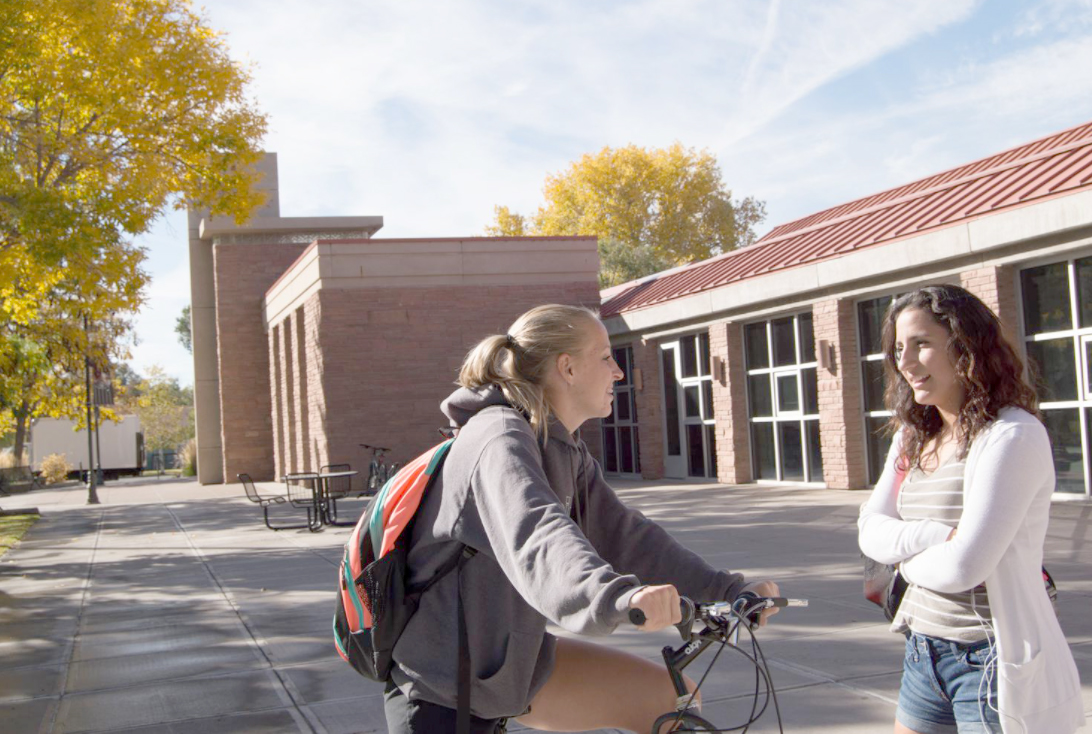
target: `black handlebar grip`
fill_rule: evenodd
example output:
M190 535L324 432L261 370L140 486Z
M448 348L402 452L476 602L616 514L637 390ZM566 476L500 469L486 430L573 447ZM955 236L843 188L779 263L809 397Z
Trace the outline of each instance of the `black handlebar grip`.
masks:
M681 622L677 626L681 629L685 626L687 630L693 623L695 612L694 603L686 597L680 597ZM631 623L637 626L641 626L645 624L647 620L646 616L643 611L637 608L631 608L628 613L629 619Z

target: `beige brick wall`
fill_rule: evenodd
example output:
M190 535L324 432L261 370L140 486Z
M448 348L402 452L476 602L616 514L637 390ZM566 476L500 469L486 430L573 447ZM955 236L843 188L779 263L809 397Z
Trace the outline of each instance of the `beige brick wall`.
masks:
M829 369L818 368L820 436L825 482L828 487L838 489L857 489L867 487L867 470L863 415L862 392L855 313L852 298L822 300L813 305L814 330L817 348L825 341L833 346L834 359Z
M294 244L218 244L213 247L216 299L217 341L221 412L221 431L225 482L235 482L237 473L248 473L257 481L274 480L277 465L274 446L281 443L286 453L291 446L286 437L274 439L271 382L273 349L263 327L262 305L265 293L302 252L306 245ZM287 335L281 332L277 353L284 356Z
M634 366L641 371L642 388L636 392L637 413L639 430L638 442L642 469L641 474L644 479L661 479L664 475L663 394L659 348L657 342L641 340L632 343Z
M746 371L744 362L743 329L739 323L725 322L709 327L711 357L714 361L713 400L714 406L718 481L732 484L753 481L748 430L749 426L746 401ZM724 364L718 376L715 365L718 359Z

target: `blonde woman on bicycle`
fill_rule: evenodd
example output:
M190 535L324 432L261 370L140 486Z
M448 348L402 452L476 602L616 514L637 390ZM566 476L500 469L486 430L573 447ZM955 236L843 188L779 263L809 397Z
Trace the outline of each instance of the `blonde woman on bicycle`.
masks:
M1050 440L1038 414L1035 392L1024 380L1021 361L1003 337L998 319L978 298L959 287L943 285L923 288L895 299L885 317L882 339L887 369L886 404L893 414L894 442L882 475L859 520L859 542L863 553L879 562L897 564L909 585L891 627L908 637L895 726L896 734L999 732L1007 734L1069 734L1084 724L1078 673L1040 575L1055 478Z
M645 630L659 630L680 620L679 592L698 600L732 600L746 588L771 597L778 591L771 581L748 585L741 575L713 568L640 513L622 504L577 433L584 421L611 414L614 382L621 378L606 330L593 311L570 306L546 305L523 314L505 334L486 337L467 356L459 376L460 387L441 406L459 432L437 482L418 512L409 557L409 584L424 583L464 545L477 553L426 591L394 650L395 665L386 692L385 710L391 734L455 732L458 670L458 606L463 603L469 670L471 732L500 732L510 716L533 728L568 732L610 727L648 733L659 715L675 708L675 694L663 664L581 639L556 637L545 630L549 621L579 636L610 634L636 608L646 614Z

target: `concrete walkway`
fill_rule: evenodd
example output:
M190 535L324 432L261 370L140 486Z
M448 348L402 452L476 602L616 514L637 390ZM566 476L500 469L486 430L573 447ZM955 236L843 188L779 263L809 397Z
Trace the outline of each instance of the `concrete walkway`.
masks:
M0 730L13 733L128 731L162 734L238 732L385 732L380 687L359 677L335 655L330 632L337 564L349 528L272 532L263 527L259 508L243 500L241 487L202 487L191 481L164 479L115 482L100 490L101 506L85 506L83 488L48 490L3 499L4 509L39 506L43 518L0 563ZM777 487L621 482L620 494L714 564L779 581L785 595L810 598L810 608L785 610L760 636L772 671L786 732L890 732L901 669L902 637L888 633L880 612L862 599L854 520L865 493ZM1084 679L1086 711L1092 704L1092 504L1055 504L1046 561L1060 584L1062 621ZM724 655L703 688L706 716L723 727L745 721L754 672L741 657ZM678 642L673 633L641 634L630 628L604 641L657 660L661 646ZM778 731L772 707L752 732Z

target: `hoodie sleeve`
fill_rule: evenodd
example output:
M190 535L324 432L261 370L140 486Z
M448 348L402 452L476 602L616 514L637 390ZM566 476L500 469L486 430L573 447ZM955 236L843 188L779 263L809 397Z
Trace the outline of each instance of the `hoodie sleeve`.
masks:
M604 479L600 465L588 452L582 442L583 469L587 490L576 497L588 537L598 552L619 571L636 575L647 585L672 584L685 596L700 602L733 601L745 584L744 575L715 569L672 537L667 531L635 509L627 507Z
M631 597L640 587L636 577L617 573L598 553L571 518L550 485L541 463L541 453L531 433L512 428L490 439L483 449L472 475L469 499L477 513L464 512L463 522L474 522L477 514L490 547L483 550L493 556L520 595L545 617L567 630L582 634L607 634L625 619Z
M861 506L858 522L859 533L858 538L859 547L866 556L881 563L892 564L899 563L932 546L945 542L951 530L949 526L933 520L903 521L897 510L897 498L905 473L899 466L898 460L901 447L901 433L893 441L880 478L867 502Z

